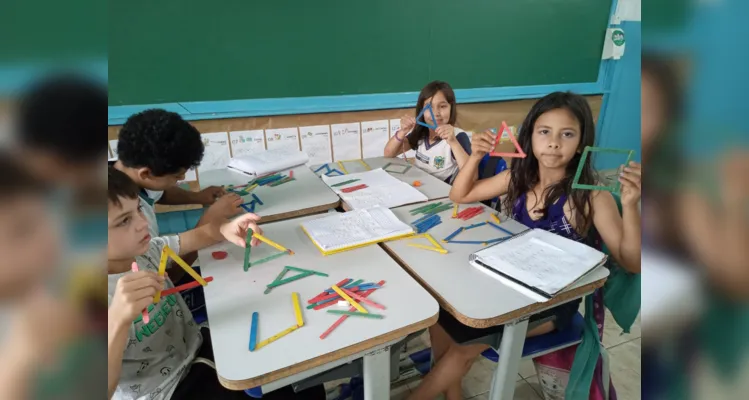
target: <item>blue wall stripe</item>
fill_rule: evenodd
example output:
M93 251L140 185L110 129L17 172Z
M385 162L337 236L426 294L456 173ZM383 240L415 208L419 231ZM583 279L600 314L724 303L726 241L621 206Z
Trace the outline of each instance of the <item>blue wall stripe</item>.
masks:
M9 63L0 65L0 94L12 96L21 91L27 86L37 80L51 73L66 71L80 73L106 83L108 76L108 59L100 59L84 60L65 62L29 62Z
M414 107L418 96L417 92L401 93L287 98L172 103L122 106L109 106L108 125L121 125L130 114L150 108L160 107L180 114L187 120L195 120L301 114L406 108ZM455 90L458 103L474 103L537 98L554 91L572 91L583 95L603 94L602 77L599 76L598 82L571 84L545 85L493 88L459 89Z

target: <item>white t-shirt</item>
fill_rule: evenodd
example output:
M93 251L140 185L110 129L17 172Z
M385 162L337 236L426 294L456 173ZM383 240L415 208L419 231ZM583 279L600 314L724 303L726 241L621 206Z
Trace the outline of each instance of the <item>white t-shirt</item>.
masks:
M127 345L125 349L119 383L113 398L119 400L168 400L183 376L186 375L202 343L202 337L186 303L180 294L174 294L167 296L163 296L158 304L149 306L150 323L145 324L139 315L129 328ZM167 244L175 253L179 252L179 236L168 236L152 238L147 254L135 258L139 269L157 271L162 249ZM117 282L124 275L131 272L108 275L108 300L111 305ZM165 288L174 287L173 283L167 278Z
M458 165L450 146L445 140L438 139L438 141L430 145L427 140L419 140L415 156L415 165L421 169L446 182L451 184L458 171ZM470 155L471 151L470 140L465 132L459 128L454 126L454 131L456 138L466 152Z

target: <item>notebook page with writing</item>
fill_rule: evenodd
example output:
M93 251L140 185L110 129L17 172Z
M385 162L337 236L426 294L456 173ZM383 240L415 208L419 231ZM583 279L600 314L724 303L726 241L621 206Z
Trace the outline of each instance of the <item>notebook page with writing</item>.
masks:
M344 213L337 213L303 223L303 228L320 249L327 252L384 240L394 237L413 233L413 228L400 221L390 209L380 207L367 208Z
M344 201L353 209L361 209L379 206L390 208L413 203L424 202L428 200L426 196L414 187L392 176L381 168L369 171L332 177L322 176L323 181ZM342 192L345 187L367 184L366 188L347 193ZM331 186L354 178L359 180L349 185L335 187Z
M471 261L477 261L506 276L538 290L551 297L559 293L606 260L606 255L601 252L586 245L543 230L534 229L505 242L481 250L471 255Z

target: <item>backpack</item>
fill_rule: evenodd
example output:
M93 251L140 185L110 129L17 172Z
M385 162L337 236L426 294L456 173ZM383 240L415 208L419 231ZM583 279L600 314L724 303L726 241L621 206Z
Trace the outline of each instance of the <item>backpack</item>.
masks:
M494 176L507 169L507 162L501 157L491 156L487 153L482 159L479 164L478 179L486 179ZM481 203L498 211L501 211L501 203L498 197L491 199L482 201Z

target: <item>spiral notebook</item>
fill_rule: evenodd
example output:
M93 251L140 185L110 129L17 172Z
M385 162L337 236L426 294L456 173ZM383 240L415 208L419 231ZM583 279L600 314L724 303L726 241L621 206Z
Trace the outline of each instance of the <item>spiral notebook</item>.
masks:
M322 254L327 255L357 248L380 242L396 239L415 234L413 228L399 220L391 210L383 207L373 207L366 209L361 209L343 213L333 213L324 217L302 223L301 227Z
M586 275L606 262L607 255L591 247L544 230L530 229L515 235L509 239L471 254L469 260L470 264L498 280L504 284L520 291L539 302L545 302L567 289Z

